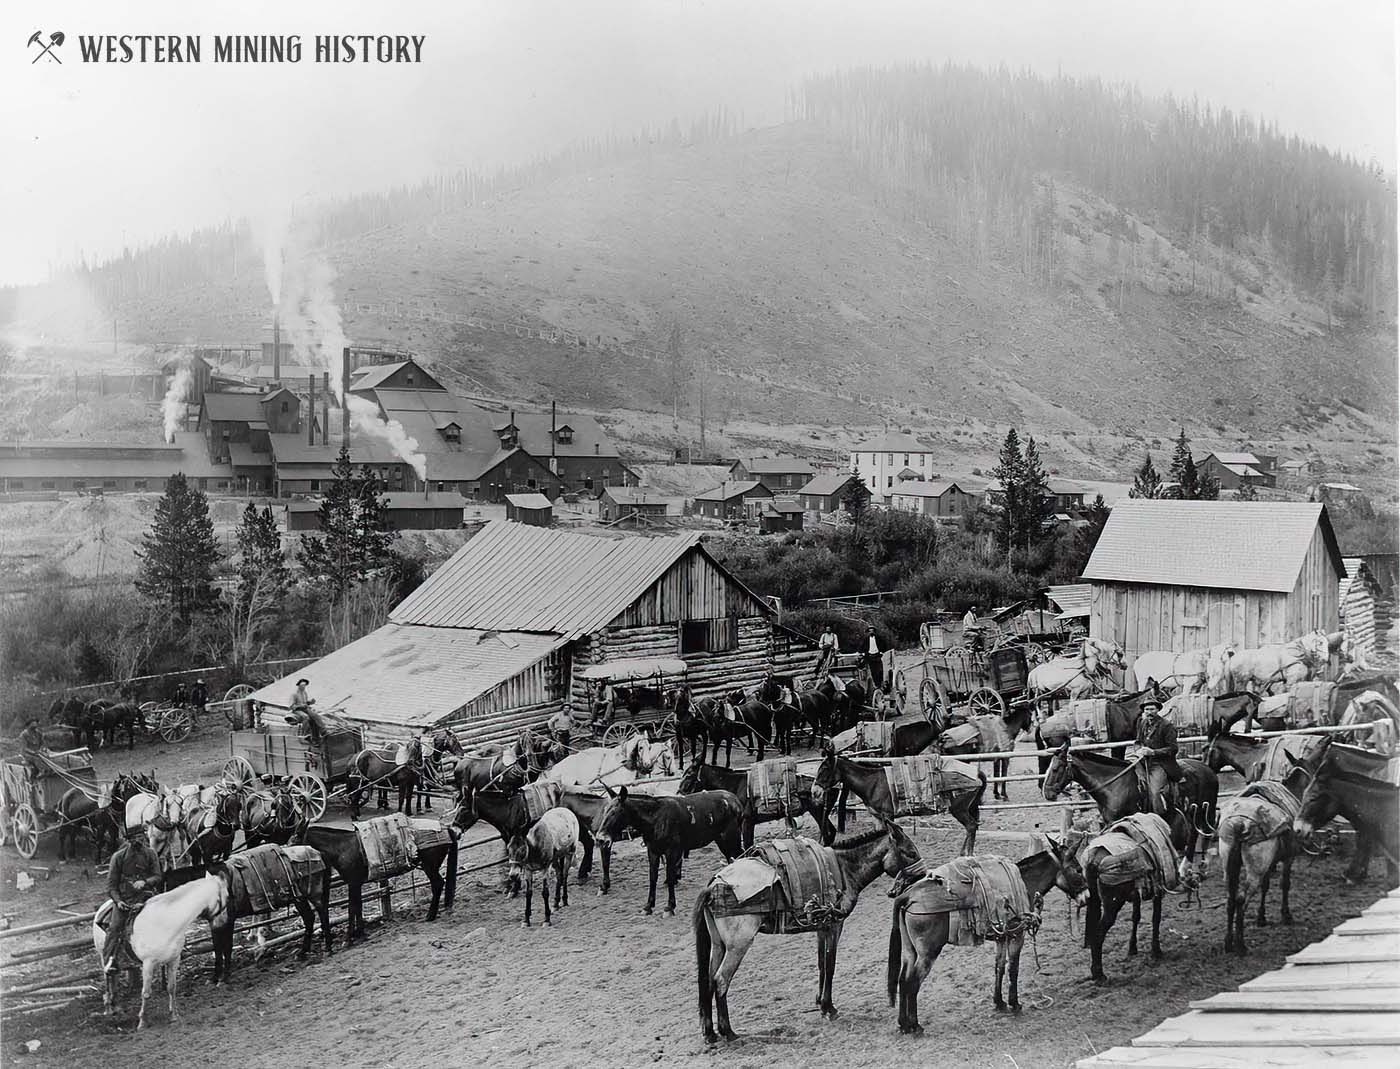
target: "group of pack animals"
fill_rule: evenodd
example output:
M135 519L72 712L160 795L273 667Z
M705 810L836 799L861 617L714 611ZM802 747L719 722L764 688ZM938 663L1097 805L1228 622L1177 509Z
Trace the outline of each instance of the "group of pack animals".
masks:
M417 858L433 889L428 921L453 902L458 838L480 820L495 826L505 843L512 888L524 890L524 926L533 922L534 883L540 878L545 922L568 903L568 878L590 879L596 845L602 864L601 894L609 892L611 847L624 834L643 840L649 863L648 915L656 906L661 861L665 861L666 914L674 915L683 861L691 851L713 844L728 863L754 854L755 825L799 815L759 808L748 770L720 767L718 742L744 738L762 759L764 741L788 751L782 740L801 723L825 740L816 773L794 778L798 811L812 815L843 892L816 921L786 930L773 914L716 910L713 880L693 909L702 1031L710 1041L719 1034L732 1038L727 1001L728 984L758 933L801 929L818 933L818 1006L833 1017L832 980L841 929L863 888L883 873L896 878L887 981L902 1031L919 1033L917 992L942 947L956 938L954 914L971 909L997 878L992 857L975 854L978 812L987 784L984 774L947 792L946 809L966 828L960 858L930 872L897 824L897 804L879 767L840 753L830 737L860 715L860 694L847 699L828 684L783 703L770 678L755 694L706 699L676 708L677 736L668 744L637 737L618 749L594 747L567 756L547 739L524 734L514 746L485 748L458 756L452 775L456 804L443 822L448 843ZM1103 828L1140 834L1154 820L1177 862L1125 880L1119 857L1078 832L1017 864L1025 890L1003 900L1030 901L979 933L997 944L994 1004L1016 1011L1019 954L1024 937L1039 925L1039 901L1054 885L1088 908L1084 933L1094 980L1103 982L1103 940L1125 904L1133 905L1129 953L1135 954L1143 896L1153 901L1152 955L1158 958L1162 895L1191 880L1201 838L1217 833L1227 882L1226 948L1244 953L1243 914L1257 889L1261 925L1271 873L1282 865L1283 920L1288 923L1289 866L1316 829L1340 814L1357 829L1358 847L1346 878L1364 879L1372 854L1383 855L1391 884L1399 883L1395 788L1380 779L1384 757L1318 737L1293 736L1270 743L1231 733L1231 724L1257 713L1258 697L1222 698L1203 760L1182 759L1183 782L1141 781L1120 757L1070 749L1070 740L1036 739L1058 751L1042 761L1044 796L1053 800L1073 779L1096 800ZM187 850L203 864L192 890L175 887L170 910L143 910L147 929L186 928L202 916L232 929L224 839L252 801L227 785L198 796L188 817L204 813ZM286 834L276 822L260 826L253 841L312 847L349 886L349 943L363 932L364 855L352 830L303 823ZM916 722L892 726L885 754L895 757L949 745L948 725ZM317 912L329 954L329 878L304 886L296 904L306 927L300 954L309 954ZM872 832L838 840L849 792L860 798L880 826ZM691 760L674 795L655 793L635 780L682 763L689 748ZM984 741L970 745L986 752L1030 727L1024 703ZM111 805L150 804L152 783L124 776L113 789ZM1219 804L1217 772L1236 767L1252 785L1243 795ZM1136 726L1132 715L1110 722L1111 741L1131 742ZM277 789L258 792L264 814L278 812ZM777 724L779 708L796 708L786 734ZM217 936L224 974L232 946ZM1268 805L1283 813L1277 820L1260 820ZM154 948L157 970L174 966ZM1002 1001L1003 978L1009 970L1009 1001Z

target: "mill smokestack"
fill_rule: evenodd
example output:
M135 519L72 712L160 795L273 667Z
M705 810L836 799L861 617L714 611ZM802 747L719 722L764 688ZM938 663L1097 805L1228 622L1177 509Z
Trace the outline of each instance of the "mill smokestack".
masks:
M308 388L309 386L307 417L308 445L315 446L316 384L314 373L308 375Z
M329 377L329 371L323 373L322 416L321 426L322 432L322 444L328 444L329 422L329 398L330 394Z
M557 401L551 400L551 459L554 459L556 455L555 443L557 438ZM552 470L556 465L551 465Z
M342 354L343 358L342 367L342 428L343 444L348 450L349 440L349 417L348 400L350 377L350 347L345 347Z
M274 320L273 367L273 378L274 382L280 384L280 316L275 315Z

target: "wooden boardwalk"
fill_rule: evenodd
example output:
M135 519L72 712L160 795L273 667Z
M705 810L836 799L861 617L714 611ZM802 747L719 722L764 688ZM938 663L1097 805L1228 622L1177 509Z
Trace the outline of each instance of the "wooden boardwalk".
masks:
M1400 889L1381 899L1359 917L1342 922L1327 937L1288 957L1286 966L1246 982L1237 990L1190 1003L1191 1011L1168 1020L1126 1045L1077 1062L1077 1069L1144 1069L1239 1069L1243 1067L1297 1067L1324 1064L1346 1068L1366 1066L1400 1067L1400 893Z

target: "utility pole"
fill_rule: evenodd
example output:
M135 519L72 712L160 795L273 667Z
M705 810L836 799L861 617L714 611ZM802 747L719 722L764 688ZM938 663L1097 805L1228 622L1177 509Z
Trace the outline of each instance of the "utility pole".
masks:
M699 360L699 431L700 451L702 463L707 460L706 439L706 357L702 350Z

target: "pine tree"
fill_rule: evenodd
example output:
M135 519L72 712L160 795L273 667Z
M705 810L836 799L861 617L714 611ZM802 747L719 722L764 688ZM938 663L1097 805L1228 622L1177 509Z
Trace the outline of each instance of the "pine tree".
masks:
M1077 547L1082 556L1081 569L1088 562L1109 518L1110 511L1103 498L1102 494L1098 494L1082 516L1086 524L1076 532Z
M1204 501L1214 501L1219 499L1220 486L1219 481L1207 471L1198 471L1197 476L1197 499Z
M168 479L165 492L159 500L150 531L144 536L142 548L136 552L142 563L135 583L137 590L149 599L167 604L184 621L213 607L220 596L213 585L213 574L219 555L206 495L190 486L182 472Z
M357 474L351 462L346 447L342 446L332 471L333 478L321 501L319 511L320 535L304 536L298 552L298 560L307 575L324 582L337 594L393 563L391 546L396 534L389 524L383 484L367 466Z
M1018 495L1020 499L1020 510L1017 520L1017 543L1028 552L1032 545L1040 541L1045 532L1044 522L1050 514L1050 495L1047 476L1041 463L1034 437L1030 436L1027 441L1024 453Z
M1021 495L1024 461L1017 433L1014 427L1009 429L1000 451L997 465L992 471L992 476L1000 482L1002 499L997 532L998 545L1002 552L1008 555L1017 542L1018 522L1023 510Z
M275 518L269 506L260 512L250 503L245 509L237 534L240 561L238 598L240 605L248 604L256 587L279 602L290 585L290 577Z
M1185 500L1196 500L1199 496L1199 477L1191 454L1189 442L1182 427L1176 442L1169 472L1170 478L1176 485L1175 496Z
M1162 492L1162 483L1152 463L1150 450L1148 451L1143 464L1136 473L1133 485L1129 492L1129 497L1151 499L1160 497Z
M1258 500L1257 490L1252 482L1242 482L1240 486L1235 492L1235 500L1240 501L1254 501Z

